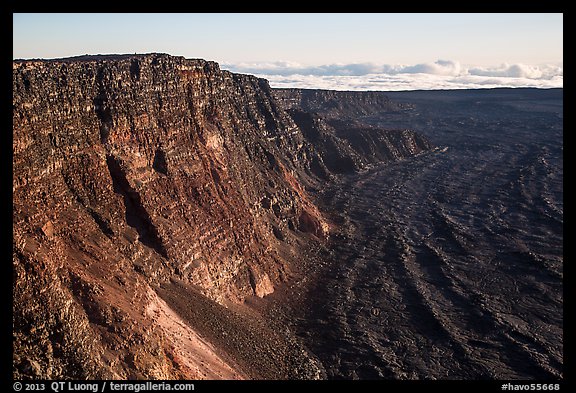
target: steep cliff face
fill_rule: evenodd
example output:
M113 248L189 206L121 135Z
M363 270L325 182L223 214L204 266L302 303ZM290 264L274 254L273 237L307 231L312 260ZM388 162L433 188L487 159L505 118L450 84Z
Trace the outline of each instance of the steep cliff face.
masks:
M316 176L326 179L330 178L330 174L352 173L373 164L396 161L432 148L432 144L426 138L412 130L405 129L397 130L382 129L365 124L359 121L363 116L393 112L398 113L405 109L408 104L399 104L392 101L382 92L369 91L365 92L356 92L298 89L273 89L273 94L279 105L286 110L302 131L304 137L314 148L315 154L309 162L309 168Z
M139 369L138 358L132 359L130 346L139 341L162 350L152 328L140 322L149 286L175 276L198 287L206 295L220 302L252 295L264 296L288 275L288 262L304 240L302 230L324 236L320 216L293 175L291 145L299 143L295 124L276 105L264 80L220 71L216 63L157 55L114 59L14 63L13 135L14 243L16 367L20 375L95 377L100 364L109 364L112 371L120 361L129 369ZM170 375L166 361L142 373L142 377ZM126 326L127 338L107 329L110 325ZM44 364L42 353L53 353L54 364ZM121 348L128 352L124 360L116 355ZM92 358L98 352L102 359Z
M290 88L284 89L278 88L273 90L276 98L283 107L287 109L298 109L308 112L318 113L327 118L356 118L360 116L386 112L394 112L402 109L407 105L391 101L385 92L375 91L365 91L361 92L347 91L339 91L315 89L294 89Z
M366 168L373 164L397 161L401 159L431 149L432 145L426 138L412 130L394 130L382 129L347 119L327 119L315 113L311 113L296 109L288 109L288 112L301 130L305 137L315 148L316 154L310 164L310 169L315 175L324 179L330 178L330 174L340 174L353 173Z
M50 61L15 61L13 65L13 214L14 378L255 378L313 377L284 365L282 348L288 346L277 337L276 353L260 373L249 367L251 352L263 358L276 349L255 345L255 349L230 346L230 352L207 345L206 336L222 341L228 334L226 321L238 320L244 335L256 339L251 329L265 329L221 305L251 296L264 297L296 270L302 249L329 236L326 223L308 190L338 171L337 162L353 156L351 170L356 170L367 145L351 136L355 131L319 122L309 127L300 115L290 114L278 102L265 80L221 71L216 63L157 54L148 55L87 57ZM202 336L180 319L187 311L177 312L182 298L204 305L224 317L198 322ZM334 144L321 143L315 136L320 127ZM377 145L379 136L368 142ZM193 318L210 318L199 314Z

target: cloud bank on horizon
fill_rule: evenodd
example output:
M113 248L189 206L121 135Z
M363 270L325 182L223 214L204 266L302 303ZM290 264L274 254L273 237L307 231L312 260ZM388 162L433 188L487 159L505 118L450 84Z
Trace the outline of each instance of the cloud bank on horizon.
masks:
M392 91L396 90L467 89L507 87L523 87L552 88L563 87L563 65L544 65L534 66L522 64L504 64L492 67L464 66L455 61L445 60L438 60L433 63L424 63L413 65L396 65L365 63L320 65L316 66L307 66L289 62L255 63L222 63L220 67L234 72L252 74L269 80L271 87L289 88L287 87L343 90L381 90Z

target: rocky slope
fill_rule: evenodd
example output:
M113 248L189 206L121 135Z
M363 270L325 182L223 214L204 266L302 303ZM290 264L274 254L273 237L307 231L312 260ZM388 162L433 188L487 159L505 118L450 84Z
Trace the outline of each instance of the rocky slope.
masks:
M402 104L391 101L389 97L384 92L376 91L356 92L350 91L339 91L315 89L289 89L279 88L274 90L274 95L280 104L286 109L300 109L307 112L315 112L329 118L356 118L360 116L386 112L395 112L407 107L408 104Z
M359 121L363 116L386 113L399 114L410 105L392 102L385 93L376 91L357 92L299 89L273 89L273 94L277 101L290 115L302 131L305 139L313 145L321 158L322 164L312 161L312 169L316 176L326 179L332 174L352 173L378 163L395 161L431 148L431 144L425 137L407 129L394 130L382 129L365 124Z
M315 378L320 374L303 347L286 335L272 333L266 322L240 305L248 296L264 297L297 272L304 250L329 238L329 226L314 202L313 190L335 175L360 169L365 163L397 158L429 148L429 143L411 131L393 132L328 121L294 106L288 111L263 79L221 71L216 63L158 54L141 55L92 56L46 61L14 61L13 68L13 287L14 378ZM229 336L239 337L242 342L230 345ZM197 307L207 312L190 314Z

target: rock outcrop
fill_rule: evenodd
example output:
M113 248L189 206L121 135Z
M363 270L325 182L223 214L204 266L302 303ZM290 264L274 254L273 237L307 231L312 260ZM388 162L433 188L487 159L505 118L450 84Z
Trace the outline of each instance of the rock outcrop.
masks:
M46 61L14 61L13 66L13 273L14 379L27 378L312 378L301 370L294 374L273 362L263 370L248 369L231 354L202 342L205 357L198 355L198 348L182 349L202 340L192 334L184 340L179 336L187 332L175 310L178 296L213 302L215 312L229 313L221 307L237 303L250 296L264 297L289 278L298 265L302 250L329 237L329 227L315 203L311 191L338 173L354 172L368 162L399 158L428 148L428 142L411 131L400 133L341 123L331 115L331 122L294 106L288 110L264 79L222 71L216 63L158 54L142 55L92 56ZM210 329L225 337L227 327L207 323L211 317L204 314L205 339ZM237 311L229 311L238 319L248 320ZM237 323L249 331L254 323ZM386 157L384 150L396 152ZM243 348L236 348L244 359Z
M335 118L339 119L348 118L357 118L361 116L389 112L396 112L406 108L407 104L392 102L385 92L377 91L369 91L361 92L312 89L278 88L274 90L274 95L282 107L286 109L298 109L308 112L318 113L327 118Z
M384 92L373 91L361 92L299 89L273 89L273 93L279 105L287 111L301 130L305 138L314 148L317 153L309 162L309 169L318 177L328 179L335 174L352 173L378 163L396 161L431 148L432 144L424 137L410 129L392 130L377 128L359 121L364 116L387 113L397 113L409 108L408 104L401 104L391 101Z

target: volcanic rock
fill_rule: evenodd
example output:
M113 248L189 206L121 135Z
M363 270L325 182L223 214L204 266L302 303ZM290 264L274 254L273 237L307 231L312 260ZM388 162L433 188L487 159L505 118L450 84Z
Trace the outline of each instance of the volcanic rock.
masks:
M264 297L292 276L302 262L303 249L325 241L330 235L328 222L314 201L314 191L336 175L360 169L365 163L398 158L429 148L429 143L413 132L394 133L333 123L295 107L288 111L264 79L222 71L216 63L161 54L89 56L54 60L13 61L13 337L13 378L56 379L289 378L318 376L304 349L275 336L276 346L264 342L271 337L262 324L250 322L251 314L231 306L249 297ZM240 343L223 345L225 335L263 341L253 363L247 362L247 352ZM258 363L277 348L302 369L296 374L276 360ZM193 305L207 307L208 313L189 319ZM186 307L180 307L179 296L187 299ZM234 321L232 327L217 321Z

